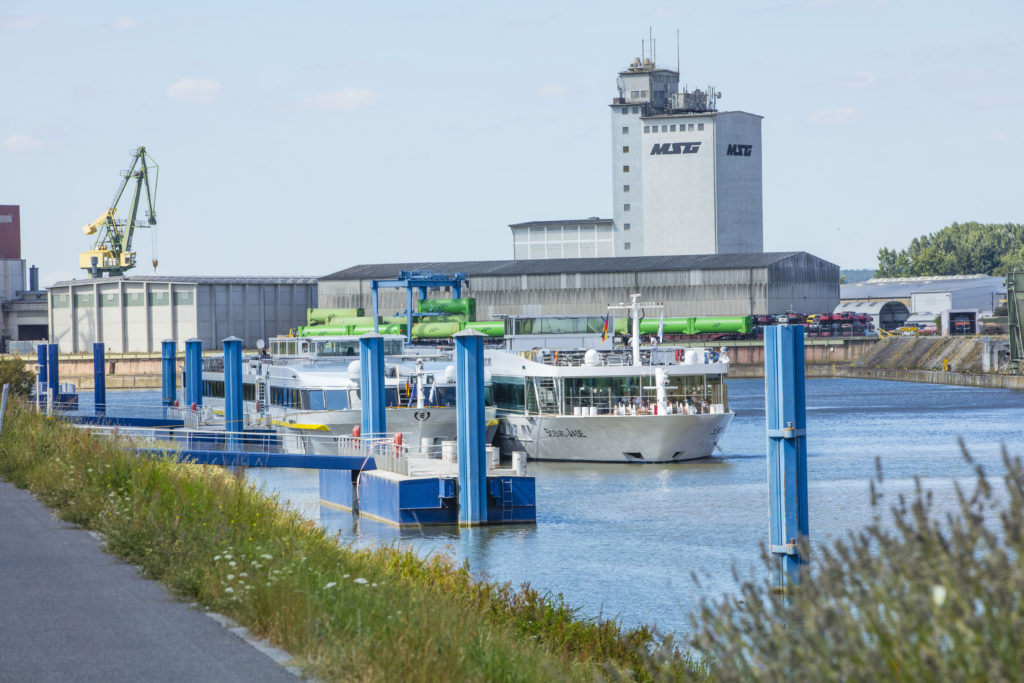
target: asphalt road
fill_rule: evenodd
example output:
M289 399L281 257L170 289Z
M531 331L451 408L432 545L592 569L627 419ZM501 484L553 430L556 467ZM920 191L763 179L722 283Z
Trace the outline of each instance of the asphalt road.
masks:
M137 681L296 682L296 675L202 611L173 599L161 584L140 577L135 567L103 552L99 542L86 531L61 521L27 492L0 480L0 681Z

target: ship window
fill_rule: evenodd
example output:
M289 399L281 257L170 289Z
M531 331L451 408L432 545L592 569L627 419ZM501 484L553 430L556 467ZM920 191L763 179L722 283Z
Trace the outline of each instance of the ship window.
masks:
M400 405L399 401L398 392L397 388L389 388L385 390L385 407L396 407Z
M330 410L343 410L348 409L348 394L347 390L326 390L325 393L326 408Z
M628 173L630 168L628 165L624 165L623 167L623 171L624 173Z
M624 153L629 153L629 146L623 146L622 151Z
M639 107L633 107L632 109L632 113L635 114L639 114Z
M631 224L629 223L625 223L623 227L624 232L625 231L629 231L631 228Z
M635 90L630 93L631 98L635 99L640 97L640 92L639 90Z
M645 125L643 131L644 129L644 133L649 133L650 131L650 127L649 125Z
M624 204L623 209L624 207L624 211L630 211L631 205L627 203L628 204Z
M671 124L670 127L670 132L676 132L676 126L675 124Z
M631 248L631 244L630 242L626 242L625 244L624 242L624 250L630 250Z
M494 377L492 386L495 406L500 409L522 411L525 406L525 379L512 377Z
M667 132L668 126L666 125L662 125L661 128L661 132Z
M625 115L629 113L629 108L627 107L623 107L621 113Z
M326 406L324 398L324 391L320 390L310 390L308 393L308 405L310 410L324 410Z
M701 131L704 130L704 124L702 123L698 124L697 125L697 129Z
M630 190L630 184L629 186L628 184L623 186L623 192L629 192Z

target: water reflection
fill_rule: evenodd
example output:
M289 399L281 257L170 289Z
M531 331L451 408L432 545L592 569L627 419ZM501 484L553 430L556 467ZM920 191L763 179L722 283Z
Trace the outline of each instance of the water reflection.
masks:
M253 473L253 478L275 491L343 541L358 545L397 544L423 554L441 552L469 565L475 574L562 594L587 615L615 616L627 624L655 623L663 630L686 631L688 614L702 598L736 590L732 566L742 578L766 577L759 559L768 528L763 383L757 380L729 381L730 403L737 413L715 457L687 463L648 466L530 463L530 474L537 477L538 525L468 529L432 527L404 530L319 505L316 473L282 470ZM868 488L878 457L884 464L886 496L912 492L916 476L934 491L937 510L955 508L953 480L971 480L972 470L961 458L957 439L961 437L989 474L1001 474L1000 449L1004 442L1013 454L1024 455L1024 431L1020 427L1024 392L858 380L812 380L807 384L810 531L816 545L872 522ZM701 577L699 590L690 574Z

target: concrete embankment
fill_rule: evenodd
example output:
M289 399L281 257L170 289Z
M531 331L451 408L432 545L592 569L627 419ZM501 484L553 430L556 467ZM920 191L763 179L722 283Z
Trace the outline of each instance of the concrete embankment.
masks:
M105 354L105 376L107 389L131 389L160 388L162 379L161 368L161 357L159 353L109 353ZM69 382L75 384L78 390L92 389L94 385L94 368L92 354L61 354L59 370L61 382ZM28 370L35 372L37 359L33 357L20 356ZM183 356L179 361L179 366L184 364Z
M805 341L806 376L810 378L837 377L899 381L1024 390L1024 376L1005 375L1007 358L1006 341L998 338L960 337L900 337L880 340L809 339ZM731 378L760 378L764 377L762 344L745 342L730 349L733 362L730 372Z

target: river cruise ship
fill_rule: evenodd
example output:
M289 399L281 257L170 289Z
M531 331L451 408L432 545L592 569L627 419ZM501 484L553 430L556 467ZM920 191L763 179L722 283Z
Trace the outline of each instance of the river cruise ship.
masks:
M319 454L336 454L338 437L352 435L354 427L361 425L361 398L359 352L359 336L323 336L319 337L283 337L270 339L269 352L245 359L243 363L243 403L248 423L273 427L282 434L282 445L286 451ZM401 336L385 336L385 420L388 433L402 432L404 443L420 446L426 451L439 450L442 441L456 439L456 392L454 367L446 355L409 352ZM212 357L204 360L202 389L204 404L216 411L223 411L224 399L223 357ZM498 428L489 386L485 386L486 415L490 439Z
M532 460L634 463L667 463L709 457L734 414L729 409L725 380L729 365L725 351L700 348L672 349L641 345L636 323L641 312L634 308L634 334L627 348L613 348L605 316L558 316L538 318L512 318L506 321L506 350L485 352L500 423L497 440L504 454L524 450ZM569 340L569 345L558 345L559 339ZM529 345L542 340L543 346Z

